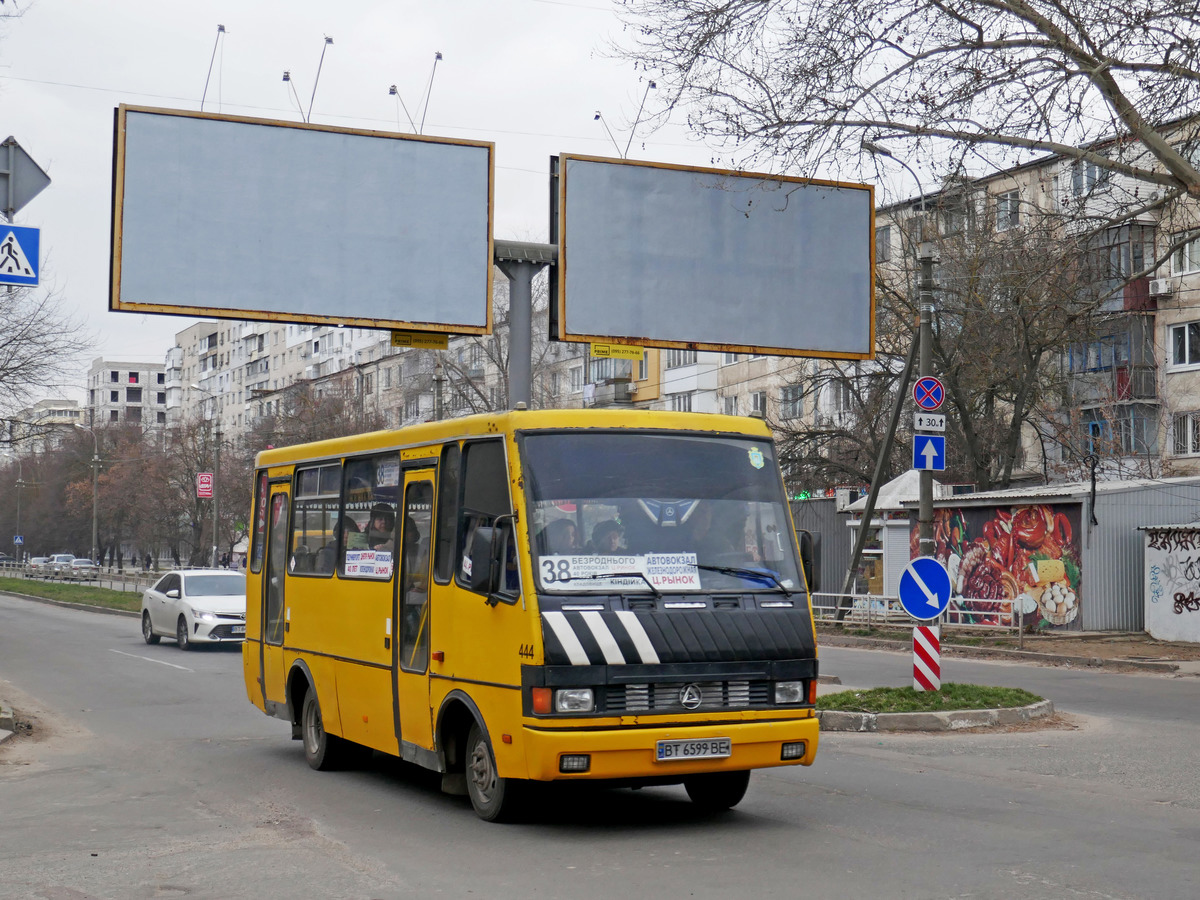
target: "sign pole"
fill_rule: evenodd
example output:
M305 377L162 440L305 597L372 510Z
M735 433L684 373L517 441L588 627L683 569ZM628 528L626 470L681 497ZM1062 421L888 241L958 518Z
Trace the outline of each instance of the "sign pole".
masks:
M932 376L932 329L934 244L930 241L922 240L918 249L920 266L919 301L920 316L919 339L920 346L919 377ZM933 530L933 470L927 467L920 470L919 477L919 556L935 556L935 549Z

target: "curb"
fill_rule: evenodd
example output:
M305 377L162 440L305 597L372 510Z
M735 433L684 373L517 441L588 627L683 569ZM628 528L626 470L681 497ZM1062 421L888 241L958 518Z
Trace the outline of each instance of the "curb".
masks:
M1015 659L1049 664L1099 668L1112 667L1132 668L1150 672L1177 673L1180 668L1179 662L1113 659L1044 653L1036 651L1014 650L999 648L980 648L944 643L940 647L942 656L951 656L986 659ZM903 652L911 650L910 642L873 638L860 638L836 636L818 634L817 645L865 649L888 650Z
M116 609L58 600L10 591L2 591L3 594L21 599L33 601L64 608L77 609L103 614L140 617L140 611Z
M912 732L947 731L1021 724L1053 714L1054 709L1052 701L1044 700L1025 707L1012 708L909 713L870 713L835 711L817 711L821 732Z
M0 700L0 745L15 735L15 717L12 709Z

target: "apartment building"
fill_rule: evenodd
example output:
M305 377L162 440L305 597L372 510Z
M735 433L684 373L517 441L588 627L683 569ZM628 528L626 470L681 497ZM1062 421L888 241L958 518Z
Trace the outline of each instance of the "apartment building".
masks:
M877 265L900 271L915 258L916 233L923 221L945 248L947 238L969 227L994 237L1037 231L1051 241L1054 227L1062 244L1076 253L1076 260L1063 259L1061 270L1072 272L1093 309L1054 359L1060 385L1054 398L1024 430L1017 476L1056 478L1094 464L1099 478L1200 474L1200 314L1195 299L1200 296L1200 222L1195 205L1187 202L1162 209L1148 208L1157 196L1154 187L1069 157L1051 157L980 179L945 187L934 196L877 210ZM940 290L948 262L943 257L934 276Z
M168 398L166 382L166 367L162 364L113 360L98 358L90 365L87 380L87 425L130 423L152 428L164 427L168 422Z
M9 420L9 439L6 443L6 448L19 448L21 454L32 452L44 452L61 446L64 439L77 425L89 425L77 401L64 399L46 399L20 410Z

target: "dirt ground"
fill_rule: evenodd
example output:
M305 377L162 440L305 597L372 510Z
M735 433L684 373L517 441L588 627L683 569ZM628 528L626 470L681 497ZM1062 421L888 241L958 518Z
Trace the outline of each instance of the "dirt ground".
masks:
M1160 642L1144 634L1079 633L1073 634L1025 635L1020 647L1016 636L989 637L943 631L942 646L965 645L985 649L1022 650L1059 655L1118 660L1200 661L1200 643ZM910 637L903 632L875 630L870 637L907 641ZM821 635L869 636L862 631L819 628L818 643Z

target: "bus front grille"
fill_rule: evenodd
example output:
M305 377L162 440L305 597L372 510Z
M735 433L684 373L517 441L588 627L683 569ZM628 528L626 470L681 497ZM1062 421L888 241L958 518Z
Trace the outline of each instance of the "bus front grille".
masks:
M605 706L607 712L688 712L701 710L750 708L769 705L771 701L771 681L720 681L718 682L668 683L638 683L623 685L608 685ZM685 705L685 688L694 687L699 693L699 704L695 706L695 694L687 697L689 705Z

